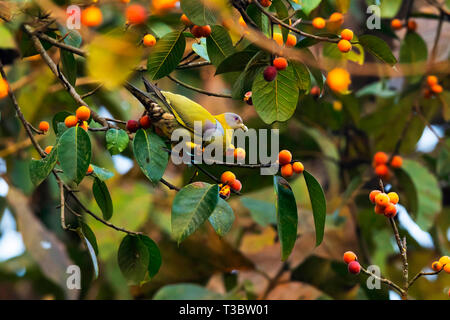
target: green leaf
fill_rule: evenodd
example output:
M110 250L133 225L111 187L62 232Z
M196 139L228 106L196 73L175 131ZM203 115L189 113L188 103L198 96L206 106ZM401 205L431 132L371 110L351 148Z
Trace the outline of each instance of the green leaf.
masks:
M418 74L419 76L414 77L410 80L413 82L417 82L421 80L420 74L422 74L424 66L416 65L416 63L421 62L426 62L428 55L428 51L427 46L425 42L420 35L415 32L408 32L405 37L401 45L400 50L400 59L399 59L401 63L408 64L411 69L413 74Z
M138 283L143 280L147 272L150 258L149 254L149 250L145 244L140 237L131 235L126 235L121 242L118 251L118 264L120 269L122 273L126 279L131 281L134 283Z
M93 172L96 177L103 181L104 181L114 176L114 173L104 168L99 167L92 164L90 165L92 166L94 171Z
M67 116L71 115L73 114L67 111L62 111L55 114L52 120L52 126L55 133L56 134L58 134L59 130L58 129L58 123L63 123L65 127L64 121Z
M397 59L393 55L391 50L385 41L375 36L371 35L361 35L359 39L360 44L369 52L377 58L384 62L385 62L392 66L397 63Z
M92 246L94 250L96 255L98 255L98 246L96 238L94 233L92 230L85 222L81 221L80 222L81 229L83 233L83 234L89 241Z
M193 23L200 26L217 24L216 23L218 19L218 14L203 4L203 1L195 0L181 0L180 3L181 9L191 21Z
M274 204L269 202L264 201L245 197L241 197L240 200L244 207L245 207L249 210L252 217L255 222L264 227L270 224L277 224L276 212L276 208Z
M428 231L433 225L438 213L442 211L442 193L436 178L426 167L415 161L408 159L404 159L402 167L397 171L400 175L401 183L407 195L406 199L408 203L408 208L416 223L424 230Z
M300 0L299 3L302 7L302 11L307 15L309 15L314 9L318 7L321 2L321 0Z
M166 285L157 291L153 298L155 300L207 300L220 299L220 295L204 288L199 285L184 283L180 283L178 284Z
M163 175L168 163L169 155L163 148L167 148L164 142L159 136L152 132L140 129L136 133L133 142L133 149L136 160L146 177L154 183L159 182Z
M108 189L106 185L103 181L98 178L95 178L94 181L92 188L93 194L96 201L103 214L103 219L108 220L112 217L113 211L113 204Z
M311 83L311 79L310 74L306 66L303 64L299 62L293 61L289 61L292 66L297 82L298 89L302 91L307 91L310 89Z
M157 245L153 240L148 237L144 235L139 235L139 239L144 243L148 250L149 256L149 262L147 270L148 270L149 277L152 278L157 274L160 268L162 263L162 259L160 251Z
M223 73L240 71L244 70L247 64L256 53L253 51L241 51L234 53L229 56L222 61L218 66L216 70L215 75L221 74Z
M228 32L224 27L217 25L211 27L212 31L210 36L206 38L207 49L208 55L212 63L217 66L227 57L234 53L235 50L230 36Z
M296 203L294 195L287 181L283 178L279 176L274 176L274 186L276 197L275 203L277 216L277 221L278 233L281 245L282 255L282 261L286 260L289 256L295 244L297 237L298 216Z
M60 53L62 66L62 71L71 85L74 86L76 81L77 75L77 64L73 53L70 52L62 49L60 49Z
M309 66L311 67L308 67L309 70L313 76L315 80L317 85L322 89L323 89L323 84L324 80L322 73L320 69L316 68ZM314 56L311 51L307 48L303 48L302 51L302 53L309 57L307 58L312 61L316 61L315 57Z
M382 18L392 18L396 16L402 4L402 0L381 0L379 5L380 7L380 14Z
M11 32L6 26L7 25L3 24L1 25L0 26L0 39L2 39L2 41L0 44L0 48L7 49L15 49L16 47L16 45L13 36Z
M18 44L22 57L27 57L32 56L38 54L38 53L33 44L28 34L27 33L20 30L18 33ZM41 43L45 50L51 49L52 45L52 44L44 40L40 40ZM56 34L53 32L49 32L45 34L53 38L56 38Z
M195 182L182 188L176 195L172 204L172 217L171 215L172 232L178 243L182 242L187 237L193 233L213 212L219 200L219 190L218 185L213 185L201 182Z
M63 133L59 140L59 145L57 149L59 162L65 176L72 181L79 184L85 176L91 160L91 144L89 136L86 131L78 126L69 129Z
M129 141L129 137L125 130L120 129L116 129L112 128L113 129L109 129L106 133L106 142L107 148L112 155L118 154L125 150L128 145Z
M62 25L58 25L58 30L59 28L60 32L64 37L64 42L69 45L75 47L79 48L81 46L82 42L82 38L80 34L77 30L73 29L70 30L66 28Z
M229 232L231 228L235 218L234 213L232 209L229 205L224 199L220 198L214 210L209 217L209 221L218 235L222 237Z
M48 156L42 159L38 160L32 159L29 166L31 182L36 186L37 186L43 182L49 175L55 166L57 162L57 147L54 147Z
M171 73L178 65L182 58L186 45L186 41L182 31L174 31L167 34L157 42L150 55L148 61L148 72L151 79L156 80L164 77Z
M316 246L320 245L323 239L324 235L325 224L326 216L326 201L324 193L320 184L310 173L305 170L303 173L305 181L307 186L312 208L314 219L315 228L316 234Z
M281 122L288 120L294 113L297 105L299 94L297 86L297 80L294 74L292 66L288 66L285 70L279 71L275 79L268 83L264 78L262 73L256 76L252 88L253 96L252 94L253 103L258 114L265 123L270 124L276 121Z

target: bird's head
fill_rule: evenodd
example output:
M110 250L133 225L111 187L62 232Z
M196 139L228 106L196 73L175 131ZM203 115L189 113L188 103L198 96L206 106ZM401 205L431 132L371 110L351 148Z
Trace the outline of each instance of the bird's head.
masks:
M244 124L242 118L238 115L234 113L232 113L226 112L228 113L224 113L224 117L227 124L230 128L235 129L239 129L239 128L246 132L248 129Z

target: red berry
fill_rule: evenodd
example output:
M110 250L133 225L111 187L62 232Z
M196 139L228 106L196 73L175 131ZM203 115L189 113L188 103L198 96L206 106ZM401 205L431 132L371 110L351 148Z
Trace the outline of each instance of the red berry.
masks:
M127 123L126 127L128 131L132 133L136 132L139 128L140 127L139 123L135 120L129 120Z
M139 119L140 126L144 129L147 129L151 127L151 121L149 116L147 115L145 115Z
M277 74L277 69L273 66L269 66L264 70L263 75L264 79L268 82L270 82L274 80L276 78Z
M361 268L360 264L356 261L353 261L348 264L348 271L353 274L359 274L361 270Z

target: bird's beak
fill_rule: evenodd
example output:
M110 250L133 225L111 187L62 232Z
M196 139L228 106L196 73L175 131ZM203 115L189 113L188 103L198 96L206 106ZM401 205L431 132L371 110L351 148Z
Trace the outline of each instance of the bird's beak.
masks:
M248 131L248 127L244 125L241 126L243 127L241 127L244 132L247 132Z

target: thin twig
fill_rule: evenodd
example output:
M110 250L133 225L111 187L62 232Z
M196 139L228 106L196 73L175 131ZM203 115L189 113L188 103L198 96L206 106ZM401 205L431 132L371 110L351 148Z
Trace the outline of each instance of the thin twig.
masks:
M443 269L443 267L441 270L437 271L430 272L426 272L422 271L416 274L409 282L408 286L411 287L412 284L418 279L423 276L434 275L436 275L440 273Z
M194 87L179 80L169 75L167 77L174 82L182 86L191 90L205 95L218 97L223 98L230 98L231 100L232 96L230 95L224 94L220 94L211 92L198 88Z
M33 33L39 38L42 40L46 41L55 46L70 52L86 58L87 54L84 50L78 48L59 41L51 37L50 37L44 33L38 32Z
M68 229L65 223L65 203L64 190L64 186L62 180L60 180L58 184L59 184L60 192L60 215L61 225L64 230L66 230Z
M376 279L388 285L397 291L402 295L406 294L405 293L405 291L399 286L390 280L387 279L379 276L375 274L370 272L363 267L361 265L361 271L367 275Z

